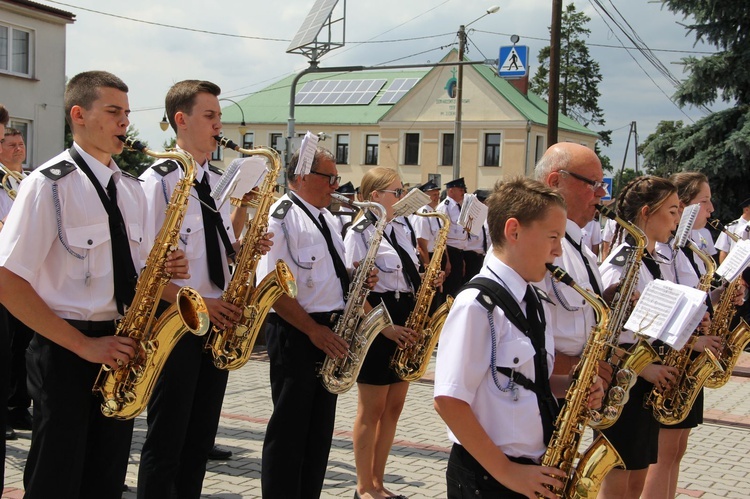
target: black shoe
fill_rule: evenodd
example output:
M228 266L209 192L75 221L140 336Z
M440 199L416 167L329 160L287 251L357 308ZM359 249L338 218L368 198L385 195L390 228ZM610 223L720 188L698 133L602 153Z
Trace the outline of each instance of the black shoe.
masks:
M208 460L227 460L233 455L232 451L218 447L215 444L208 454Z
M8 410L8 424L15 429L32 431L33 419L27 408L21 407L17 407Z
M17 435L14 430L10 425L6 425L5 432L5 440L13 440L17 439Z

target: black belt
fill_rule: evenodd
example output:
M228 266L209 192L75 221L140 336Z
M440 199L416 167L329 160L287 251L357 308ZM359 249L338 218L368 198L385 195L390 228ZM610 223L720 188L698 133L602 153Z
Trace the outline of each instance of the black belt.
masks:
M317 323L321 325L332 326L334 325L343 312L342 310L335 310L337 311L325 312L318 312L308 313L309 316ZM276 313L268 313L267 320L273 324L277 324L280 322L288 323Z
M99 321L87 321L81 320L65 319L70 325L82 332L115 332L117 325L117 320Z
M465 462L469 462L483 468L476 460L462 445L453 442L453 449L461 460ZM520 464L529 465L539 465L533 459L525 457L520 457L510 456L506 454L506 458L512 462Z
M378 292L372 291L369 295L375 298L380 297L392 297L396 301L400 301L401 299L405 299L414 300L414 293L410 292L403 292L399 291L399 292L394 291Z

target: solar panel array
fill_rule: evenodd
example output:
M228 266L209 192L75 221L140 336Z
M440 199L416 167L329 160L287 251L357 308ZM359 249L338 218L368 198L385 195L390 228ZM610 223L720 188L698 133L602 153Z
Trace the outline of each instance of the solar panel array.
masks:
M308 81L295 96L295 105L368 105L386 83L387 79L368 79L364 80L324 80Z
M331 14L338 1L339 0L316 0L316 2L305 19L289 46L287 52L306 46L314 42L325 22Z
M419 80L419 78L395 78L389 87L381 97L378 102L379 105L384 104L394 104L400 100Z

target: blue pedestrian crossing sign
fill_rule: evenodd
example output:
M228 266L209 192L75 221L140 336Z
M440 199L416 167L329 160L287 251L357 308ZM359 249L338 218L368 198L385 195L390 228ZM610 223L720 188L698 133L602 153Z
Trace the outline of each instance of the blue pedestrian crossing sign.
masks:
M526 76L528 72L528 55L529 51L528 46L520 46L514 45L512 46L502 46L499 51L498 66L498 76L506 78L520 78Z
M603 201L608 201L612 199L613 185L613 178L611 177L604 177L603 180L604 182L607 186L607 193L605 196L600 199Z

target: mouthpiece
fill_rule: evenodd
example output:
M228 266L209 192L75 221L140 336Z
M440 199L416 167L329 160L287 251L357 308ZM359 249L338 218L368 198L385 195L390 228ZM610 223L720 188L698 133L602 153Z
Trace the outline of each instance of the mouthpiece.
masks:
M337 201L341 203L345 204L349 206L355 206L353 202L348 198L345 196L335 192L331 193L331 197Z
M146 149L146 145L145 145L135 138L129 137L123 135L119 135L118 138L120 140L128 147L135 150L142 152Z
M230 139L229 138L218 135L217 135L213 138L223 147L228 148L233 150L237 150L239 149L239 145L238 145Z
M573 286L575 283L572 277L566 271L559 267L553 264L549 263L545 265L550 272L553 278L569 286Z
M613 210L606 206L602 205L596 205L596 208L599 213L608 218L614 220L616 219L616 214Z

